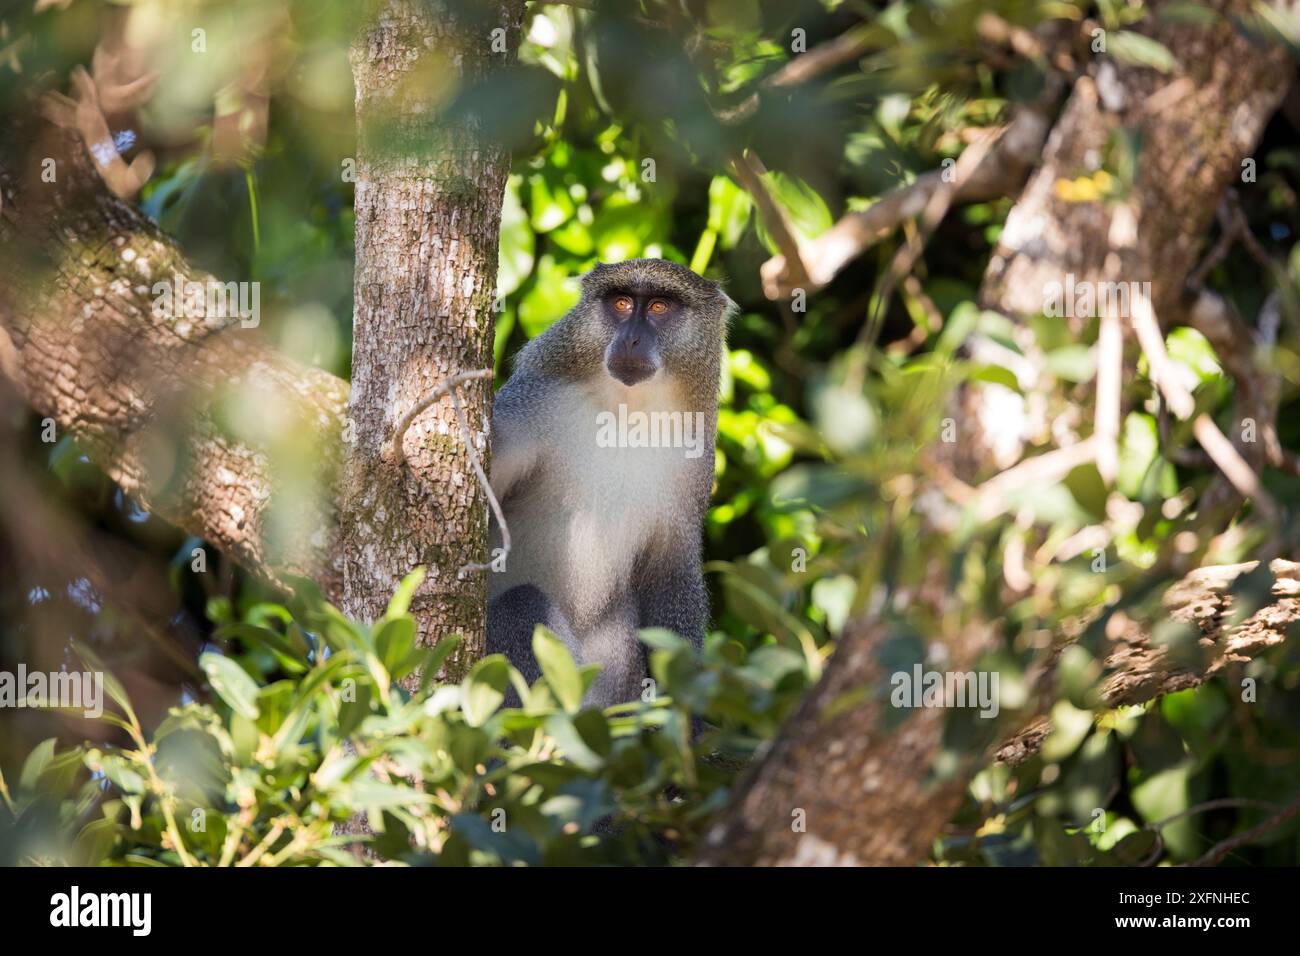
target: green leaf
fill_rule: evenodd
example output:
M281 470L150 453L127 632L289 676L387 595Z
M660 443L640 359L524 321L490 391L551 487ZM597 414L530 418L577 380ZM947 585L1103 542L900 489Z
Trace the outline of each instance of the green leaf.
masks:
M709 190L708 228L715 231L723 248L730 249L739 242L750 219L752 208L752 200L748 193L735 184L728 176L720 175L712 179Z
M420 684L420 692L423 693L436 678L438 673L442 666L462 641L461 635L453 634L442 638L435 646L425 651Z
M432 801L432 796L410 786L387 783L368 777L362 777L339 786L336 794L342 801L354 808L368 810L377 810L420 806Z
M1190 760L1152 776L1131 788L1131 799L1134 806L1149 824L1160 823L1185 812L1193 803L1191 780L1193 765ZM1160 826L1160 833L1173 852L1183 858L1191 857L1201 845L1201 839L1197 833L1198 821L1191 817L1183 817Z
M496 654L483 658L471 670L461 685L463 711L467 722L474 727L482 726L502 704L510 681L508 659L503 655Z
M74 842L73 855L79 866L96 866L102 863L111 851L119 833L123 828L113 820L102 818L90 822L80 830Z
M1147 475L1159 453L1159 441L1157 424L1154 417L1140 412L1130 412L1125 418L1120 446L1119 467L1116 479L1116 487L1122 495L1135 500L1139 498Z
M220 654L208 652L201 655L199 662L213 689L234 712L251 720L256 720L259 714L257 703L258 687L251 677L234 661Z
M1044 760L1051 762L1061 761L1075 752L1094 726L1093 715L1091 711L1077 709L1067 701L1061 700L1054 705L1051 714L1051 731L1045 739L1041 748L1041 753Z
M1066 477L1064 483L1077 503L1088 512L1090 516L1099 521L1104 520L1106 512L1107 488L1094 463L1088 463L1074 467Z
M571 274L566 268L557 264L551 255L545 255L539 260L535 277L528 292L524 296L518 307L519 321L525 332L531 338L537 336L565 313L578 301L580 294Z
M284 669L295 674L305 672L310 665L302 648L297 646L284 636L270 628L242 622L236 622L219 628L215 634L220 640L238 639L255 648L263 648L269 651Z
M119 706L132 724L139 724L124 687L107 668L99 657L87 647L79 642L73 640L72 645L78 655L92 671L102 675L104 689Z
M986 364L972 367L970 377L972 381L1002 385L1010 390L1020 392L1019 380L1013 372L1002 366L990 364Z
M42 741L30 752L23 765L19 779L19 790L29 792L35 789L40 776L51 759L54 755L56 747L56 738L51 737Z
M141 772L126 759L115 754L108 753L100 755L94 762L96 769L102 772L104 776L125 794L143 794L146 789L145 779Z
M575 205L562 183L549 183L543 174L535 174L530 177L530 199L531 215L530 220L533 230L538 233L545 233L565 223L575 213Z
M1094 376L1096 368L1096 351L1094 347L1077 344L1072 344L1048 352L1046 356L1048 369L1056 378L1071 382L1086 382Z
M599 769L604 762L602 757L589 746L570 716L566 714L555 713L546 721L546 733L553 738L565 756L574 764L584 769L591 770Z
M670 630L663 628L644 628L637 631L638 638L651 649L673 652L689 650L691 646L689 641Z
M1110 35L1107 47L1110 54L1119 62L1133 66L1149 67L1163 73L1171 73L1177 66L1177 62L1171 51L1160 42L1141 34L1131 31L1116 31Z
M407 614L414 595L416 591L425 578L426 570L423 566L417 566L403 578L389 603L385 616L387 618L395 618Z
M1170 23L1200 26L1210 26L1219 22L1223 16L1217 11L1201 2L1179 2L1169 3L1161 6L1158 12L1159 21Z
M833 217L824 199L807 183L795 177L779 172L766 172L763 177L775 201L784 209L795 232L803 239L813 239L829 229L833 223ZM760 236L769 250L775 254L781 252L760 219L758 223Z
M399 678L409 671L409 666L404 668L415 646L416 630L416 623L410 616L389 617L381 623L375 635L375 653L382 665L392 677Z
M537 661L548 684L563 708L570 713L575 713L581 708L583 693L582 680L577 667L567 647L551 630L540 624L535 627L532 644Z
M519 197L519 176L512 176L504 195L499 247L497 295L508 296L520 287L532 270L534 259L535 239L533 231Z

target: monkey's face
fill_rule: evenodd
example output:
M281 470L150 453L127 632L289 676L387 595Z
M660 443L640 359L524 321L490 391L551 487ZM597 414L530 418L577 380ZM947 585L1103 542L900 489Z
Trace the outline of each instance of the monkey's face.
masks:
M579 339L584 343L583 352L603 355L603 372L624 386L632 387L668 376L707 390L716 388L717 365L729 301L716 283L705 279L683 266L661 260L643 259L614 264L599 264L583 278L583 301L574 310Z
M610 375L625 385L632 386L653 377L663 367L663 348L671 336L671 326L682 323L685 311L681 302L665 294L643 294L616 291L602 298L601 306L606 325L613 333L605 352L605 366Z

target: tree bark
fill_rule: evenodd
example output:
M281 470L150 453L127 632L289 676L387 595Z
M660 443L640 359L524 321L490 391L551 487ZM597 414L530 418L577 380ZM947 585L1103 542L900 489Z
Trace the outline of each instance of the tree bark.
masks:
M1101 706L1112 708L1139 703L1199 685L1233 665L1243 663L1272 646L1282 643L1300 617L1300 564L1279 559L1271 562L1273 601L1239 622L1231 620L1235 602L1227 589L1241 575L1256 569L1257 562L1201 568L1191 573L1166 592L1163 604L1171 620L1196 626L1200 632L1199 645L1204 654L1203 666L1195 669L1179 663L1167 647L1153 643L1149 634L1130 620L1122 620L1111 640L1113 649L1103 664L1109 675L1099 688ZM1000 746L995 756L999 762L1016 765L1035 755L1052 729L1050 720L1040 715ZM1054 684L1055 659L1040 680L1040 699L1048 699Z
M32 405L77 435L114 478L158 512L264 574L307 573L337 584L346 611L361 618L377 618L401 575L423 562L433 573L415 601L424 641L457 631L468 639L451 670L460 672L482 648L483 582L457 579L460 565L482 559L487 513L448 406L432 407L404 443L405 467L382 453L396 420L447 375L490 364L492 294L501 196L509 159L475 128L436 118L426 48L458 50L458 80L471 81L498 61L491 30L500 26L515 48L523 3L508 3L502 23L469 22L415 3L390 0L354 52L360 126L354 387L345 421L346 383L263 350L237 322L185 323L156 315L148 281L166 275L206 282L137 211L107 195L78 142L54 189L5 160L0 165L0 367ZM1117 71L1125 105L1108 115L1092 78L1081 79L1051 140L1044 166L1018 205L983 289L985 301L1012 313L1041 309L1042 284L1066 273L1101 281L1149 269L1157 309L1180 295L1202 233L1222 191L1280 97L1278 56L1245 48L1233 34L1159 27L1182 68L1172 79L1126 67ZM913 863L923 858L962 797L977 758L941 759L944 711L918 710L895 731L880 730L881 702L855 695L880 684L883 626L860 620L848 628L826 674L739 788L732 807L709 834L700 858L707 863ZM272 533L277 443L228 433L217 402L234 368L238 391L286 413L276 431L311 443L326 487L344 439L351 439L343 486L342 538L332 544L333 495L324 495L287 523L293 534ZM1109 211L1061 203L1053 183L1085 173L1113 129L1134 123L1155 155L1138 176L1136 240L1121 271L1113 262ZM1212 670L1277 643L1299 614L1291 565L1274 602L1228 633L1207 630ZM1139 634L1113 657L1115 701L1129 702L1193 685L1209 672L1178 669ZM980 630L945 637L951 667L966 668L990 638ZM479 383L466 388L470 426L482 448L490 390ZM1222 618L1221 587L1192 575L1179 593L1209 595L1213 619ZM172 420L183 427L182 455L170 459L159 451ZM1198 603L1175 603L1169 613L1206 621Z
M708 833L699 860L706 865L913 865L925 858L944 825L953 817L973 773L985 762L979 753L961 755L944 747L945 708L921 709L910 713L902 726L891 731L880 727L885 709L876 690L885 684L878 657L886 630L858 621L847 629L825 676L782 729L768 754L752 769L718 823ZM1256 563L1197 569L1166 591L1164 605L1171 619L1200 627L1203 659L1197 668L1176 660L1146 629L1129 619L1111 638L1114 649L1105 661L1109 674L1099 689L1104 707L1139 703L1200 684L1232 664L1242 662L1284 641L1300 619L1300 564L1274 560L1272 601L1238 623L1229 623L1233 604L1227 587ZM996 749L997 760L1014 765L1034 755L1052 728L1046 718L1024 714L1022 729ZM946 645L957 661L972 661L986 639L976 628ZM1038 688L1040 704L1050 699L1051 666Z
M948 712L940 708L917 709L896 729L882 726L886 709L878 691L886 677L878 657L888 633L882 625L857 620L846 629L823 678L784 725L769 751L749 772L717 824L708 831L698 861L705 865L738 866L772 865L793 866L913 865L924 858L941 827L951 818L974 768L972 759L936 775L935 761ZM979 638L969 633L952 641L965 657L972 656Z
M1242 177L1242 160L1248 157L1290 85L1289 53L1277 45L1263 47L1237 30L1227 17L1248 13L1254 6L1245 0L1215 0L1204 5L1221 14L1213 26L1178 24L1157 16L1166 2L1151 3L1141 32L1166 45L1178 63L1171 74L1103 59L1096 76L1080 77L1050 137L1042 161L1009 216L985 277L980 297L987 306L1010 315L1036 314L1043 309L1046 286L1073 272L1076 281L1150 281L1156 315L1167 314L1180 298L1224 189ZM1140 145L1130 197L1118 203L1070 201L1057 192L1057 182L1090 175L1103 166L1113 133L1131 133ZM1138 240L1131 257L1115 257L1115 209L1125 203L1133 208ZM1294 9L1292 2L1274 2L1277 9Z
M471 85L505 62L519 42L523 0L501 3L490 18L471 17L464 5L388 0L358 38L352 50L358 131L352 387L346 438L350 441L342 495L339 546L343 569L343 611L364 621L379 618L400 579L419 563L430 571L413 602L422 644L455 633L464 640L443 671L449 677L459 676L482 654L486 592L482 574L458 575L461 566L484 559L487 536L487 502L474 476L449 401L433 405L406 434L403 465L383 451L402 415L450 374L492 366L493 318L501 205L511 157L472 117L452 118L444 108L448 81ZM464 387L466 415L476 448L485 458L492 386L477 380Z
M0 165L0 370L39 414L53 418L58 438L69 432L101 467L143 506L220 549L239 564L280 584L288 574L314 577L335 598L341 578L329 560L334 524L335 487L348 384L321 370L300 365L261 345L256 329L243 327L238 318L188 318L155 308L154 282L211 284L215 278L189 265L171 242L141 212L109 193L74 135L45 128L37 141L12 127L4 132L11 148ZM242 398L259 402L269 428L258 434L236 433L222 421L221 403ZM297 450L310 449L314 475L310 481L294 480L286 438ZM56 158L57 181L44 183L38 172L44 155Z

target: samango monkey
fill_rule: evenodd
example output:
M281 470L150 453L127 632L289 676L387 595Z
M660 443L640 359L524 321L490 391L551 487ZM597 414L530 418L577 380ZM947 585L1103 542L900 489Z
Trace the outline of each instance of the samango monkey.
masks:
M492 428L491 486L501 503L513 543L503 570L489 575L487 652L505 654L531 684L541 674L531 648L535 624L544 623L564 641L579 664L600 663L602 671L584 703L602 707L640 697L647 674L646 650L634 633L638 628L665 627L701 645L708 613L701 563L702 524L712 487L722 348L727 318L734 305L717 285L682 266L661 260L644 259L597 267L583 278L580 302L518 353L512 375L495 399ZM493 547L501 545L500 529L493 525Z

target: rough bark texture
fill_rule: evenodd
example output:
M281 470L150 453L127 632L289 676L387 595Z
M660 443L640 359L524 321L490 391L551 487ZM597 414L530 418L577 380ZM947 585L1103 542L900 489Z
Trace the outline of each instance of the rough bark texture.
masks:
M924 858L941 826L948 821L966 785L971 768L956 763L937 775L935 761L948 712L940 708L917 709L893 730L882 725L885 708L876 691L885 676L878 655L887 635L883 628L858 623L847 628L825 675L785 725L770 750L751 771L722 818L707 834L700 862L707 865L788 865L801 866L912 865ZM972 652L975 639L967 634L949 646L965 660ZM846 703L858 694L867 697L855 705Z
M925 858L936 836L956 811L972 773L981 765L977 755L962 757L942 746L948 711L942 708L916 710L896 730L883 729L880 693L850 704L865 689L883 686L879 657L884 631L856 625L847 630L825 676L783 728L769 753L753 768L727 812L708 835L699 862L709 865L912 865ZM1105 659L1109 675L1100 686L1105 706L1133 704L1199 685L1231 664L1243 662L1284 640L1300 622L1300 564L1278 560L1269 565L1274 574L1273 601L1238 623L1228 624L1233 602L1227 588L1255 563L1197 569L1169 589L1163 601L1171 619L1199 626L1204 659L1197 668L1178 661L1131 619L1111 637L1116 649ZM997 749L997 760L1018 764L1036 753L1052 727L1040 715ZM947 646L959 663L973 661L983 639L977 634L962 636ZM1042 690L1051 688L1050 668Z
M980 292L984 305L1012 316L1040 313L1047 285L1073 272L1077 281L1150 281L1156 315L1179 300L1223 190L1240 170L1284 92L1289 78L1284 51L1254 47L1224 22L1212 28L1162 25L1152 16L1140 29L1164 42L1179 63L1171 76L1148 69L1102 65L1105 104L1092 75L1079 79L1049 139L1044 158L1013 210ZM879 685L880 628L861 623L847 629L823 679L778 736L766 758L752 769L708 838L699 860L710 865L913 864L925 858L942 825L951 818L978 763L943 752L944 710L914 712L899 730L886 734L877 729L881 709L875 700L828 710L830 703ZM1067 202L1057 196L1056 183L1092 173L1101 166L1111 134L1123 129L1139 134L1143 144L1135 183L1127 200L1136 221L1135 235L1119 236L1112 231L1112 208L1101 202ZM1166 674L1168 662L1148 650L1123 663L1136 669L1138 686L1149 695L1190 685L1198 676ZM965 671L993 636L947 636L948 668ZM1300 613L1289 596L1267 610L1282 628ZM994 443L976 439L978 422L967 422L973 455L987 463ZM1248 3L1234 0L1212 4L1223 13L1247 10ZM791 827L793 812L806 813L806 833Z
M449 82L470 85L502 65L517 46L523 13L523 0L511 0L472 20L464 5L387 0L356 40L352 52L358 131L352 387L339 545L343 567L343 611L364 621L380 617L399 580L419 563L430 573L413 602L423 644L455 632L465 639L444 670L450 677L461 673L482 653L486 590L482 573L460 578L459 568L486 556L487 502L472 472L449 401L429 409L406 434L404 465L385 458L383 450L401 416L449 374L492 366L493 311L501 204L511 157L484 134L475 118L446 111ZM485 455L492 386L479 380L463 388L469 425L479 453Z
M1163 43L1174 55L1178 66L1168 74L1103 58L1097 75L1080 78L1051 135L1041 163L1009 217L981 289L984 303L1009 315L1037 314L1043 307L1046 286L1072 272L1078 281L1150 281L1156 314L1165 313L1180 298L1225 187L1241 178L1243 158L1248 157L1290 84L1289 54L1278 46L1263 47L1243 36L1226 18L1252 10L1249 0L1214 0L1206 5L1223 14L1215 26L1179 25L1149 15L1140 31ZM1093 174L1105 163L1110 137L1123 130L1141 143L1129 202L1137 220L1137 242L1132 259L1121 260L1113 254L1113 204L1069 201L1057 194L1057 182ZM1273 3L1279 9L1292 9L1292 3ZM1166 3L1147 4L1157 13Z
M1172 620L1197 626L1201 633L1199 644L1204 654L1202 667L1194 668L1179 663L1166 647L1152 643L1149 635L1131 621L1124 621L1111 638L1114 648L1103 664L1109 674L1099 688L1102 706L1113 708L1138 703L1200 685L1229 666L1243 662L1284 641L1300 622L1300 564L1278 559L1269 564L1275 579L1272 589L1274 601L1237 623L1232 620L1234 601L1228 590L1234 580L1257 567L1257 562L1202 568L1188 575L1166 593L1163 604ZM1045 717L1038 717L998 749L997 760L1014 766L1035 755L1050 732L1052 723ZM1054 667L1049 666L1044 689L1052 688Z
M0 173L0 369L38 413L55 419L58 438L69 432L127 493L181 528L208 541L242 565L275 581L287 573L314 577L332 594L337 578L327 561L334 520L334 486L348 385L332 375L288 360L260 344L256 329L242 327L239 318L177 316L155 308L154 282L211 282L213 277L191 267L146 217L108 192L75 136L44 129L40 149L14 129ZM221 421L219 402L256 400L274 427L261 435L236 434ZM286 435L312 448L317 464L315 482L287 481L276 448ZM57 157L57 181L45 184L38 176L42 156ZM303 494L274 495L276 483L291 484Z

